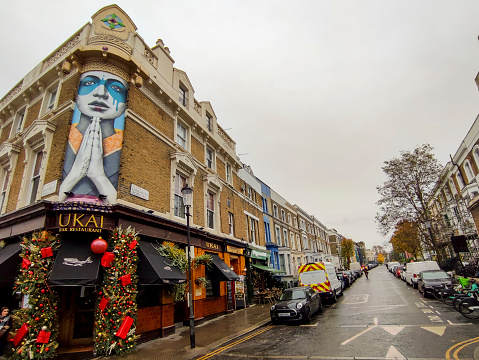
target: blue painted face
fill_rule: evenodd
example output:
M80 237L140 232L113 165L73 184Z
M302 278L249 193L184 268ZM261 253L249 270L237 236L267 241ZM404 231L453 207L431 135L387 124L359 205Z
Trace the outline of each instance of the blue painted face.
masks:
M116 102L120 102L125 103L126 101L127 90L123 84L118 81L114 79L101 79L96 76L90 75L81 80L78 92L79 95L85 95L89 94L100 86L104 86L108 92L114 99Z
M126 109L126 104L128 88L128 82L115 75L101 71L91 71L81 75L77 99L77 106L81 113L88 116L95 117L99 117L102 119L115 119L122 115Z

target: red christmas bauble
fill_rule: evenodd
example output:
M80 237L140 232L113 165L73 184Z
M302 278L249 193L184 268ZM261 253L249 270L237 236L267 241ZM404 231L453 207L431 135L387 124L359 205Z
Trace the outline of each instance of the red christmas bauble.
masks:
M107 246L108 246L106 241L100 237L99 238L94 240L91 244L91 249L94 253L99 254L103 253L107 250Z

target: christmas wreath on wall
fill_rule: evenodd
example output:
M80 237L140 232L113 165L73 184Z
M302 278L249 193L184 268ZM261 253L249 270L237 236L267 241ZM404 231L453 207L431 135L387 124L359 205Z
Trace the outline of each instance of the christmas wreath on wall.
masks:
M12 359L44 359L56 356L58 329L59 324L57 310L57 294L48 286L48 280L54 263L53 254L59 247L59 240L46 231L33 233L30 237L25 237L21 243L21 256L22 260L20 272L14 283L14 293L22 293L23 308L14 312L15 335L12 341L15 349Z
M130 227L123 229L119 227L114 230L107 244L108 251L103 254L101 264L105 270L102 285L98 297L95 315L95 332L94 337L96 354L111 355L116 354L120 355L133 350L136 346L136 339L139 337L135 335L137 312L137 288L138 280L137 269L138 259L137 248L139 239L136 231Z

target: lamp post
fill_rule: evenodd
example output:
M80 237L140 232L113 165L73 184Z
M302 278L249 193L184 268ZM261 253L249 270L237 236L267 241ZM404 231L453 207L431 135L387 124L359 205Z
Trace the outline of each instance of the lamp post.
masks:
M193 288L192 269L191 262L190 239L190 224L189 220L190 216L190 208L192 204L192 199L193 189L186 184L184 188L181 191L183 197L184 205L186 210L187 226L187 252L188 266L189 288L189 311L190 333L190 345L191 349L195 348L194 310L193 305Z

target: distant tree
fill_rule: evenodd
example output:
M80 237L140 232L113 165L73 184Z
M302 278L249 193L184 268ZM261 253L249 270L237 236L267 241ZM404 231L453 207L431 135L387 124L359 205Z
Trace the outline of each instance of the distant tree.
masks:
M351 257L354 256L354 251L355 245L353 241L353 240L347 238L343 238L341 242L341 256L343 260L343 264L347 264L345 266L348 271L350 269Z
M382 169L387 178L383 185L376 187L381 197L377 203L380 207L376 217L379 232L384 236L393 231L398 223L402 221L414 222L418 224L418 231L420 235L422 244L427 250L434 250L440 262L443 257L442 251L438 243L438 225L433 216L428 202L433 194L435 185L439 178L442 168L432 153L433 149L428 143L418 147L412 151L401 151L400 157L384 162Z
M379 245L376 245L372 247L372 252L373 250L376 256L380 254L380 253L384 253L384 251L383 247Z
M415 261L421 253L421 246L418 226L416 222L402 221L396 225L396 229L390 241L393 247L394 251L398 253L406 252L411 253Z
M383 264L385 260L385 255L384 257L383 253L379 253L377 256L377 260L378 264Z

